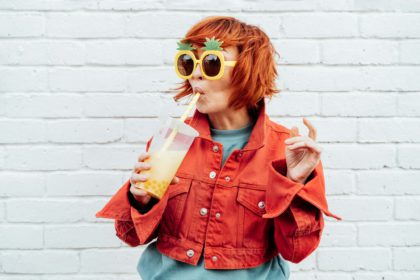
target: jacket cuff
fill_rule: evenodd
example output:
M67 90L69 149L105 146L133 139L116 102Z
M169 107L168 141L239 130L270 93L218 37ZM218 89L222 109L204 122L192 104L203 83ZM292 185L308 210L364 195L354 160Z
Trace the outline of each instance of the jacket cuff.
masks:
M285 158L278 160L273 160L269 166L269 174L266 195L266 214L263 215L263 218L272 218L277 217L283 213L290 205L296 195L315 206L328 216L341 220L341 218L329 212L325 195L325 186L322 163L321 160L304 184L293 181L286 176L287 172L287 166Z
M131 206L128 195L129 190L131 185L129 179L112 197L99 212L97 212L95 216L98 218L106 218L118 220L123 221L132 221L131 216Z
M149 237L153 234L159 225L161 221L168 202L168 190L163 197L148 211L144 213L139 212L135 207L131 206L130 211L131 211L131 215L134 225L135 230L140 241L140 244L144 244L148 242Z

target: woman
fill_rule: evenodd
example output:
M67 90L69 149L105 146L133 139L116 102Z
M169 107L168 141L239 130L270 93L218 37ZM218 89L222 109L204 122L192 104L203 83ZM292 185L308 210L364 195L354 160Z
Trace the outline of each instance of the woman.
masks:
M137 270L143 279L288 279L290 274L287 261L299 262L315 250L319 244L324 222L322 213L340 219L328 211L325 195L323 171L320 157L322 149L316 141L316 129L304 118L304 123L309 129L309 136L300 136L297 127L289 129L271 121L265 113L265 98L279 92L275 87L276 69L274 58L275 51L266 34L256 26L249 25L234 18L221 16L205 18L190 29L178 45L178 52L175 58L175 71L184 81L175 100L200 92L194 115L185 121L200 133L193 143L164 197L160 200L151 197L142 190L134 187L135 183L148 180L141 172L150 168L144 161L150 154L143 153L134 167L131 178L96 216L114 219L118 237L131 246L146 244L158 236L157 240L148 246L139 261ZM147 143L146 152L151 144L152 138Z

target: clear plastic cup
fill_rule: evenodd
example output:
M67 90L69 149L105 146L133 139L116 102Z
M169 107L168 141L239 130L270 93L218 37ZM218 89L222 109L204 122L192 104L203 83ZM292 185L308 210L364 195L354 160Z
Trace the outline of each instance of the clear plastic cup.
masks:
M158 129L154 135L148 151L150 154L150 157L144 161L148 163L152 166L149 170L144 170L140 173L149 175L147 181L143 182L138 182L135 187L145 190L150 195L160 200L164 195L189 149L194 140L199 134L196 130L178 119L168 118ZM178 127L175 137L166 150L162 151L161 148L163 147L166 140L170 136L172 131L176 126Z

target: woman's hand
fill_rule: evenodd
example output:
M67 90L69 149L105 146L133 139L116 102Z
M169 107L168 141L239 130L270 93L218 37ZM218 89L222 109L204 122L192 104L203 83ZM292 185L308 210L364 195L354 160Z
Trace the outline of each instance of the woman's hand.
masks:
M139 202L140 206L145 206L150 201L151 197L147 192L141 189L135 187L135 184L139 182L144 182L148 180L148 176L140 172L144 170L148 170L151 168L150 164L143 161L150 157L150 153L145 152L141 154L138 159L138 162L135 163L132 174L130 178L131 188L130 186L130 191L133 195L137 202ZM175 176L172 180L170 184L175 184L179 182L179 178Z
M316 143L316 130L306 118L303 118L304 124L308 127L309 131L308 136L300 136L297 126L292 127L289 138L285 140L286 147L285 150L285 154L287 166L287 177L292 180L303 184L318 164L320 160L320 156L323 149Z

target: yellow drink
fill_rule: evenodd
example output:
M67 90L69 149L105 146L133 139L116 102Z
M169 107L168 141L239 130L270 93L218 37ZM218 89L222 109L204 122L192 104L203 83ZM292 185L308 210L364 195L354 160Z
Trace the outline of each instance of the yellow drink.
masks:
M151 153L150 157L145 161L151 165L151 169L140 172L149 176L147 180L148 181L137 183L136 187L144 190L150 195L158 199L161 199L165 193L170 183L174 177L187 151L175 151L168 150L164 151L158 151L154 153Z

